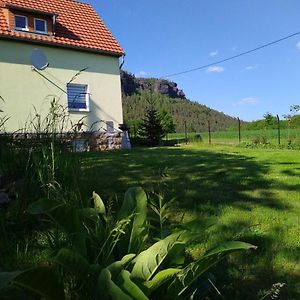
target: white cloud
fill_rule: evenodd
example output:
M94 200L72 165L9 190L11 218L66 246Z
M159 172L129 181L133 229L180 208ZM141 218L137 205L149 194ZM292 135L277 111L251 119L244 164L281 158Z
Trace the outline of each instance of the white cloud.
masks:
M299 50L300 50L300 40L296 45Z
M255 105L259 104L259 100L257 98L253 97L246 97L240 100L240 101L235 104L237 105Z
M257 65L250 65L245 68L247 70L254 70L258 68L259 67L258 63Z
M210 51L209 56L213 57L218 55L219 51L218 53L218 50L216 50L211 52Z
M223 67L219 66L212 66L208 68L207 71L207 72L212 73L220 73L224 72L225 69Z
M140 71L136 74L134 75L137 77L141 77L139 76L143 77L147 75L147 72L143 71Z

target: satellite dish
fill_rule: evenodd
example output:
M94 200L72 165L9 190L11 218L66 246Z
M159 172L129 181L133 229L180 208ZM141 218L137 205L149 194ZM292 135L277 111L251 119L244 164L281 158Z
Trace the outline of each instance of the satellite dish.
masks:
M37 49L33 49L31 53L31 63L34 68L39 70L43 70L47 68L49 65L49 63L46 56L42 50Z

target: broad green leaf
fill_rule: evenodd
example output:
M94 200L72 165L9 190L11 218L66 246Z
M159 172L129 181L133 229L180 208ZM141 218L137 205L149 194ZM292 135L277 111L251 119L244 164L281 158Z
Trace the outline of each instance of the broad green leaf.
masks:
M65 270L71 272L84 279L86 279L89 274L89 271L90 267L88 262L84 257L77 253L71 250L64 248L59 251L57 255L51 259L51 260L57 264L61 265Z
M113 278L115 278L128 263L131 262L136 255L134 254L127 254L129 255L125 255L120 261L117 261L108 266L107 268L110 272Z
M147 294L148 296L165 283L173 279L181 270L182 269L174 268L171 268L163 270L156 274L152 280L144 282L143 284L147 289Z
M168 292L174 294L175 291L178 296L184 295L182 294L204 273L220 261L226 256L231 253L242 250L256 249L257 247L247 243L236 241L230 241L232 242L227 242L214 249L210 251L200 259L196 261L191 263L182 270L177 276L169 287Z
M176 247L181 249L185 246L186 240L186 231L181 231L172 234L154 244L150 247L138 255L135 260L134 259L135 264L132 271L131 277L133 278L140 279L144 281L150 280L154 275L158 269L165 260L170 252Z
M82 208L84 209L80 209L79 212L80 216L86 219L90 220L94 222L98 222L99 221L99 217L98 212L96 209L92 208Z
M121 271L119 275L116 280L116 284L124 291L134 299L137 300L148 300L148 298L143 292L130 278L130 272L129 272L126 270L121 270Z
M216 225L217 223L217 219L215 218L201 218L199 219L190 221L182 224L182 228L187 230L194 234L201 233L199 234L203 235L203 232L212 226Z
M56 201L52 201L48 199L44 198L32 203L28 208L28 212L31 214L43 214L48 212L60 206L64 205L64 203L60 203Z
M52 210L47 212L47 214L61 229L67 233L72 242L72 243L75 248L81 255L86 256L86 246L85 242L86 238L86 230L82 224L79 215L79 209L76 208L67 204L57 207Z
M135 300L132 298L128 295L119 287L113 282L110 271L106 268L104 268L101 272L97 281L97 290L96 292L98 299L105 300Z
M22 273L22 271L15 271L11 272L0 272L0 289L7 285L10 282L16 277Z
M28 211L33 214L39 214L43 213L49 216L61 229L67 233L72 240L74 245L78 251L84 254L86 253L85 236L86 231L81 222L79 215L80 210L74 207L67 204L59 204L56 202L52 202L46 199L42 199L36 202L35 202L29 207Z
M127 227L125 231L125 235L122 239L120 246L122 253L129 253L133 252L138 253L143 245L144 241L145 241L147 228L146 224L147 220L147 195L141 187L134 187L127 190L119 213L119 219L126 219L133 215L132 223Z
M4 278L10 278L10 282L11 282L23 288L31 291L37 294L46 299L51 300L58 300L65 299L63 287L59 281L57 275L53 269L45 266L41 266L24 271L20 272L11 272L11 274L7 273L9 272L4 273L0 273L2 278L2 283Z
M99 213L103 215L106 215L106 211L105 206L101 198L97 193L93 192L94 207L97 211Z

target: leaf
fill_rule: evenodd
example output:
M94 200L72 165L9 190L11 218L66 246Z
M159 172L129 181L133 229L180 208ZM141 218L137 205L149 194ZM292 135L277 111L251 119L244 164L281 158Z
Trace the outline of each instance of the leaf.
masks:
M184 247L187 240L186 231L179 231L181 232L174 233L161 240L154 244L146 250L142 252L138 255L134 261L135 263L132 271L131 278L141 279L145 281L150 280L151 278L165 260L170 252L174 250L174 246L179 248L177 252Z
M203 232L209 228L217 224L217 219L215 218L203 218L195 220L194 220L182 224L182 228L187 230L194 234L195 234L199 233L203 235Z
M179 297L204 273L220 261L227 255L233 252L241 250L256 249L257 247L247 243L236 241L230 241L232 242L227 242L214 249L210 251L200 259L196 261L191 263L187 266L179 273L177 274L177 278L172 282L168 289L169 293L173 293L173 295L175 291Z
M143 292L130 278L130 272L129 272L126 270L121 270L121 271L119 275L116 280L116 284L124 291L132 297L132 299L139 300L148 300L148 298Z
M30 205L28 211L32 214L44 214L48 215L50 219L64 231L68 235L76 249L80 253L84 256L86 255L86 246L85 242L86 236L86 231L80 219L79 214L80 210L74 207L67 204L61 204L57 202L52 202L46 199L42 199Z
M81 255L86 256L86 246L85 242L86 238L86 231L80 219L79 214L79 210L69 205L65 204L54 209L46 214L55 222L68 234L70 239L71 239L72 243L75 248Z
M54 262L55 263L61 265L65 270L73 273L82 278L87 279L89 272L90 266L88 262L84 257L77 253L71 250L64 248L59 251L57 255L50 260Z
M48 200L50 199L43 198L29 205L28 210L29 213L32 214L43 214L48 212L60 206L64 205L64 203L60 203L55 201Z
M1 272L0 275L0 289L7 285L10 282L16 277L22 273L22 271L14 271L12 272Z
M97 211L99 213L103 215L106 215L106 211L105 206L101 198L97 193L93 192L94 207Z
M171 268L163 270L156 274L152 280L144 282L143 284L147 289L147 294L148 296L165 283L170 280L174 278L181 270L182 269L174 268Z
M104 300L133 300L133 298L132 298L128 295L120 288L113 282L110 271L106 268L104 268L101 272L97 281L97 295L99 299Z
M134 214L134 217L131 222L131 226L128 226L125 231L125 236L123 237L119 247L123 254L128 253L138 253L143 245L144 241L145 241L147 228L146 224L147 218L147 195L141 187L133 187L126 191L123 203L119 213L119 220L128 218Z
M24 271L20 272L16 271L17 272L12 272L0 273L1 281L5 278L10 278L9 281L17 285L33 292L49 300L56 300L65 299L63 287L59 281L55 272L51 267L41 266Z
M128 263L131 262L136 255L137 254L127 254L129 255L125 255L120 261L117 261L108 266L107 268L111 273L112 277L115 278Z
M98 211L96 209L92 208L82 208L84 209L80 209L79 212L80 216L83 217L82 219L86 219L90 220L94 222L98 222L99 220Z

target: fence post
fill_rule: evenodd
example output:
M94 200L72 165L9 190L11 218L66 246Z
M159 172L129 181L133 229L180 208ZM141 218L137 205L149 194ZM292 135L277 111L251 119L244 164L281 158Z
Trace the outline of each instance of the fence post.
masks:
M280 120L278 114L276 115L277 117L277 122L278 136L278 145L280 145Z
M211 131L210 120L208 120L208 126L209 140L209 144L211 144Z
M185 136L186 144L188 143L187 128L186 121L184 121L185 132Z
M239 144L241 141L241 122L238 116L237 120L238 118L238 125L239 139Z

